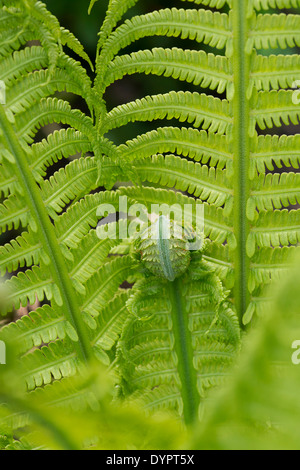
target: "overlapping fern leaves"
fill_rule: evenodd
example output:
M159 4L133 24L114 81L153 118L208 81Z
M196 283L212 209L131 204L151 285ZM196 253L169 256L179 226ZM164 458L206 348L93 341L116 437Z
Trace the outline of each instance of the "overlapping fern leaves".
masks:
M68 56L63 46L68 46L82 59L91 62L74 36L62 28L41 2L14 0L0 1L0 77L6 85L6 104L0 107L0 189L2 197L0 227L5 234L16 231L0 249L1 274L15 273L6 283L9 292L5 313L38 300L42 304L37 310L3 330L3 337L18 339L20 354L24 355L24 377L30 390L74 374L83 362L95 357L107 364L117 358L123 393L143 397L149 407L176 408L188 423L194 419L206 389L217 384L227 373L238 348L238 325L220 281L230 290L230 299L239 316L246 321L264 309L263 286L284 273L292 254L297 251L300 236L298 167L300 159L298 135L286 137L276 127L299 122L300 108L293 103L291 87L299 74L299 55L287 53L300 43L298 14L265 13L268 8L299 8L299 0L254 1L197 0L181 9L170 8L135 17L116 26L123 16L138 0L110 0L98 43L94 84L81 64ZM111 250L118 240L100 240L96 234L98 205L105 203L117 208L120 194L149 208L153 204L195 204L195 197L205 204L205 235L211 242L203 256L195 256L187 273L174 283L141 279L131 291L119 288L126 279L133 283L145 275L134 257ZM104 98L109 86L125 76L137 73L170 77L190 84L192 91L172 91L147 97L107 110ZM176 125L161 125L118 146L108 139L109 132L133 122L178 120ZM125 54L122 50L142 38L152 36L176 37L182 40L182 48L157 48ZM82 96L89 110L88 116L55 94L65 91ZM58 123L61 127L40 142L36 137L38 130L49 123ZM48 179L48 170L55 162L80 154ZM114 191L110 189L120 180L134 183ZM194 49L185 49L184 39L194 40ZM262 55L263 50L276 49L276 55ZM143 310L147 318L144 322L138 319ZM116 356L115 345L121 334ZM219 321L212 324L218 311ZM156 187L143 187L143 182ZM107 191L97 191L104 185Z
M159 127L120 146L120 150L135 166L142 180L166 187L175 187L199 198L207 204L205 233L213 242L218 241L218 252L214 251L216 264L223 263L235 271L234 301L239 315L247 323L255 312L261 312L263 303L263 287L285 271L271 261L277 255L285 266L299 241L299 184L297 170L299 166L298 134L286 137L284 126L299 124L300 107L295 104L293 88L298 77L299 57L293 48L299 45L299 16L292 11L288 14L279 12L271 14L264 10L297 8L300 4L296 1L252 2L196 1L196 4L222 9L226 2L229 13L201 9L167 9L132 18L117 28L105 42L99 56L96 89L100 90L126 75L141 73L170 77L193 84L202 90L192 92L179 91L150 96L118 106L101 119L101 129L106 132L135 121L178 120L178 126ZM192 39L195 43L194 50L186 49L182 40L182 48L165 49L159 48L120 55L120 50L143 36L164 35ZM208 52L200 50L197 42L211 47ZM254 260L258 250L261 267ZM222 273L226 281L226 269ZM101 67L106 60L107 66Z

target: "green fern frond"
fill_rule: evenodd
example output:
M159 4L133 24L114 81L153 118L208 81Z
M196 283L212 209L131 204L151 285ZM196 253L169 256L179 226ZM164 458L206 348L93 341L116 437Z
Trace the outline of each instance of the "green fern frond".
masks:
M37 301L35 300L43 301L45 297L50 300L54 298L56 302L60 307L62 301L59 287L54 284L45 266L44 265L42 270L40 267L34 266L31 270L27 270L25 273L19 272L17 276L13 276L6 284L7 288L11 293L7 296L6 311L4 310L2 314L10 311L13 306L16 310L21 306L25 307L28 303L32 305Z
M179 192L175 193L176 192L161 189L149 188L146 187L141 190L133 188L119 188L121 194L128 196L131 200L135 200L142 204L146 204L149 211L152 212L158 211L161 204L166 204L173 209L176 218L181 221L182 213L182 208L185 205L190 205L193 209L193 215L196 214L196 201L191 197L186 196ZM226 217L222 208L217 208L212 205L204 204L204 218L205 216L204 232L205 236L212 240L221 244L227 241L233 250L237 244L233 233L231 229L231 216Z
M110 0L109 3L105 20L104 21L99 34L98 51L100 49L106 40L110 35L114 28L125 13L136 4L138 0ZM94 4L98 0L91 0L89 11L90 12Z
M298 172L300 160L298 135L282 135L290 124L299 125L300 112L294 101L299 61L294 46L300 45L299 15L286 12L271 14L263 11L271 8L286 9L299 7L299 0L189 0L189 9L168 8L122 21L123 16L138 0L110 0L98 43L95 78L93 82L81 63L69 57L62 47L67 46L81 59L90 61L82 46L38 0L0 0L0 76L6 88L6 104L0 106L0 230L4 235L0 255L0 271L4 276L13 275L4 284L10 290L3 315L23 306L31 309L38 300L38 309L4 328L2 339L15 341L27 387L39 396L51 389L65 403L77 403L73 388L64 390L65 378L77 374L83 363L95 358L118 373L116 394L127 402L136 398L149 410L164 409L176 411L190 425L202 412L211 388L222 385L229 375L239 350L240 332L238 319L247 323L255 313L261 316L269 299L264 287L285 275L292 256L300 250L299 211L300 197ZM173 207L176 228L184 205L204 209L204 232L196 235L193 218L191 236L202 240L197 252L189 251L184 236L162 241L163 224L159 224L161 239L139 242L133 237L120 237L120 228L131 224L132 217L125 221L119 203L120 196L126 196L128 204L139 203L151 220L160 215L162 204ZM126 76L138 73L169 77L176 80L176 90L148 96L108 109L106 101L107 88ZM169 46L119 54L142 38L176 38L176 44L168 39ZM143 134L122 138L126 133L117 130L132 122L152 123L148 129L143 123ZM56 94L69 91L83 99L82 111L71 107L67 93L59 100ZM178 126L157 128L156 121L177 119ZM46 139L39 141L39 130L53 123ZM18 427L30 423L31 417L20 414ZM109 230L116 231L112 239L100 237ZM80 390L78 397L79 406L85 401ZM38 41L39 46L31 46L30 41ZM59 161L59 171L52 167ZM259 135L266 131L275 135Z
M196 85L201 85L202 88L209 88L222 94L226 89L229 97L232 92L232 78L229 71L229 67L228 58L221 56L217 56L200 51L185 50L177 48L167 49L159 48L155 48L151 50L145 50L129 55L119 56L108 65L106 74L104 78L104 84L100 86L106 88L111 84L127 75L138 73L154 74L154 75L170 77Z
M85 198L73 205L55 221L55 226L56 236L59 242L71 247L76 247L83 236L87 234L92 227L96 227L98 221L103 215L100 217L97 216L97 209L102 204L110 204L112 207L117 209L118 199L118 193L114 192L105 192L86 196Z
M79 362L74 353L74 349L71 342L66 339L63 341L58 341L40 349L36 349L33 353L24 356L23 361L24 368L23 377L27 384L28 390L33 390L37 387L49 384L54 380L60 380L65 377L73 376L78 370L79 366Z
M129 314L126 304L130 292L123 290L114 297L99 313L99 314L95 319L96 324L95 329L91 331L92 338L91 342L92 346L96 355L99 350L109 351L116 343L123 330L125 322L127 321Z
M212 268L216 274L222 281L226 288L231 289L234 284L234 270L232 261L231 257L231 253L228 246L221 245L214 243L210 243L207 248L206 252L204 253L203 258L209 266L212 266Z
M252 3L254 7L258 10L264 9L267 10L270 8L276 8L283 9L292 8L296 8L300 6L299 1L300 0L252 0Z
M192 128L184 128L164 127L139 136L135 139L119 146L119 150L126 160L133 161L151 157L153 155L161 153L175 153L184 157L188 157L196 161L205 164L209 162L210 166L216 166L220 169L227 168L230 176L232 165L232 154L231 156L232 143L228 142L225 136L218 134L208 133L203 130L200 131Z
M182 0L180 1L185 1L192 2L198 5L200 4L214 8L216 8L221 9L225 4L226 3L230 4L231 2L231 0Z
M107 238L103 239L98 238L96 230L91 230L86 236L81 239L77 247L71 250L71 254L73 259L70 263L70 276L83 283L93 275L105 261L112 247L116 245L118 241Z
M211 326L215 316L215 301L209 292L214 290L213 281L208 281L209 289L205 290L203 282L197 282L197 293L201 302L189 302L188 298L193 298L193 291L189 285L188 277L180 281L157 285L147 282L139 285L128 306L130 310L144 316L144 320L133 318L128 320L129 326L125 328L120 347L120 365L125 382L123 386L128 387L133 395L144 401L146 408L157 409L168 407L184 415L187 422L192 419L192 412L199 412L199 406L209 389L223 381L235 356L239 339L237 323L234 314L224 307L220 309L218 325ZM183 323L187 325L183 336ZM154 303L155 315L151 315ZM190 360L186 359L189 354ZM147 313L149 317L146 321Z
M3 232L14 229L17 230L20 226L25 227L28 223L28 208L24 206L19 198L10 195L7 199L5 199L4 203L0 205L0 231Z
M29 267L33 265L33 264L37 265L41 259L41 244L37 239L35 234L29 228L28 232L25 232L20 236L8 243L0 247L0 270L2 277L8 272L10 273L17 270L19 267L23 267L25 266Z
M264 177L262 174L256 181L255 187L253 185L252 197L259 211L279 209L300 203L300 173L275 173L273 174L268 174Z
M26 316L14 323L11 323L1 331L1 337L11 339L13 338L15 347L18 353L22 354L29 351L33 348L38 348L43 344L47 344L58 339L64 340L67 335L73 340L77 340L75 331L66 321L64 317L64 313L62 308L57 306L55 310L48 305L44 305Z
M48 64L48 59L47 55L45 51L42 47L38 46L33 46L31 47L27 47L20 51L16 51L11 55L1 62L0 69L1 76L4 81L8 84L12 81L19 79L24 75L40 69L45 68Z
M136 265L135 261L129 256L122 257L119 257L105 264L91 277L87 281L85 285L86 291L86 295L81 306L81 310L93 317L99 315L99 312L114 295L117 291L120 285L130 276Z
M50 81L49 71L42 70L30 74L21 81L18 82L13 86L7 90L7 105L9 106L10 110L17 114L23 111L27 111L32 105L34 101L47 97L57 91L66 91L74 93L78 95L82 94L82 88L79 86L77 81L71 82L69 74L61 70L58 70L53 73ZM66 83L68 84L66 88Z
M86 137L80 132L72 128L62 129L59 131L55 131L42 141L32 145L28 152L28 158L30 166L37 181L41 181L46 174L46 169L59 160L63 158L69 158L70 155L75 155L79 153L83 155L92 150L92 145L88 138Z
M107 62L111 61L119 52L133 42L145 37L154 35L161 36L186 38L207 44L218 49L223 49L231 37L231 33L229 23L229 19L226 14L214 13L209 10L188 10L172 8L157 11L144 15L134 17L130 20L126 20L106 41L101 51L101 58Z
M262 248L256 252L251 261L251 268L249 280L249 288L251 292L262 284L268 284L274 281L280 281L289 272L291 264L299 251L299 246L291 246L289 247L276 247L275 249L267 248Z
M291 14L287 15L282 13L278 15L261 14L256 17L252 26L252 28L246 47L249 52L254 47L259 50L260 49L278 48L283 49L290 47L298 46L300 42L300 36L299 32L300 22L299 15L293 15Z
M5 57L9 56L12 52L25 44L29 40L33 39L33 35L29 32L28 28L27 28L20 24L18 17L13 15L8 11L1 7L0 26L0 33L1 43L4 45L1 49L1 56ZM27 26L27 22L25 22L25 26Z
M69 31L63 28L60 28L60 40L62 44L62 45L66 45L80 57L87 61L89 64L92 70L94 69L92 63L79 40Z
M80 198L86 194L90 190L96 186L97 174L97 166L94 158L82 158L73 161L49 178L51 179L41 182L41 194L47 208L58 213L72 200L76 198Z
M292 88L299 76L300 66L300 61L299 56L295 54L296 55L271 55L267 57L258 54L255 58L253 66L252 79L253 85L256 89L265 91L278 90L282 88Z
M284 90L276 91L274 90L270 92L259 92L254 104L250 122L250 129L249 131L251 136L255 136L255 126L258 125L261 130L265 130L267 128L271 129L275 126L279 127L283 124L287 125L291 122L296 125L299 124L300 111L293 102L292 95L293 92Z
M259 136L258 138L254 138L252 142L250 166L250 174L253 180L256 170L261 173L265 174L267 170L274 171L274 163L279 169L284 166L298 169L300 164L299 144L300 140L298 135L290 136L284 135L280 136L274 135L275 136L268 135L264 136Z
M248 239L247 246L247 251L250 257L252 257L255 251L255 243L260 247L268 247L272 246L274 247L296 245L299 241L300 234L299 219L299 209L289 211L285 209L281 211L277 210L273 212L267 211L262 211L259 215L256 225Z
M67 124L86 135L93 142L95 139L95 131L91 119L77 109L73 110L68 102L54 98L47 98L34 105L28 110L16 116L16 126L18 130L18 135L27 141L31 143L36 131L47 124L55 122L63 124Z

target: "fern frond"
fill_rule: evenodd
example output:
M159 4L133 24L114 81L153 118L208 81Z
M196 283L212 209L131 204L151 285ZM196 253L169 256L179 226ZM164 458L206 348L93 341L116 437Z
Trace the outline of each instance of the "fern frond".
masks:
M191 162L173 155L168 155L164 156L160 154L134 165L139 174L142 181L146 181L177 189L192 194L196 197L218 207L229 204L232 197L229 188L229 183L226 179L224 173L220 170Z
M267 248L262 248L256 252L251 261L251 270L248 284L250 292L252 292L258 287L263 284L269 284L273 281L280 281L290 270L291 264L299 251L299 247L292 246L288 247L276 247L275 249Z
M256 206L260 211L267 210L279 209L300 203L300 173L278 173L263 175L256 179L255 185L253 185L253 189L251 197L255 202Z
M58 339L64 340L67 334L71 339L77 341L77 336L75 330L66 321L64 317L64 313L62 308L57 306L56 310L47 305L45 305L25 316L21 319L14 323L11 323L1 331L1 337L6 338L13 339L17 352L21 354L29 351L33 348L38 348L43 344L47 344Z
M27 112L34 102L52 95L57 91L66 91L81 95L82 89L78 82L71 80L69 74L61 70L57 70L50 76L48 70L42 70L30 74L26 77L23 77L22 81L19 81L7 90L7 105L9 106L10 110L17 114L23 111Z
M290 210L285 209L280 211L276 209L274 212L266 211L260 212L255 228L253 228L247 243L247 251L249 256L252 257L255 251L255 247L256 243L260 247L274 247L296 245L300 239L300 233L299 218L300 210Z
M258 138L254 138L252 142L250 166L250 173L252 180L256 170L260 173L266 173L266 169L273 171L275 170L274 163L278 168L282 168L282 166L291 167L298 169L300 164L300 154L299 150L300 138L297 134L293 136L282 135L282 136L273 135L259 136Z
M197 204L193 198L186 196L181 193L160 189L146 187L141 190L138 188L119 188L120 193L128 196L131 200L135 200L142 204L146 204L149 211L153 213L160 210L160 205L165 204L171 207L176 219L181 221L182 215L182 209L186 204L193 208L193 215L196 215L196 204ZM204 204L204 216L205 220L204 229L205 236L211 240L222 244L227 240L231 248L234 249L236 245L236 241L231 228L232 224L231 217L224 214L224 209Z
M180 282L161 284L154 288L154 284L145 282L139 285L133 298L128 306L131 311L143 312L144 320L129 319L130 328L126 327L122 339L120 353L120 367L124 368L123 375L129 388L134 395L145 401L146 408L159 409L163 406L171 407L181 414L185 413L185 420L190 419L189 408L195 406L197 411L202 398L207 395L208 389L221 383L228 372L230 365L236 353L239 337L236 320L234 314L224 306L221 310L218 325L211 326L215 315L215 304L209 290L203 290L203 283L197 282L197 296L201 298L201 302L184 302L183 299L193 298L195 292L190 287L188 278ZM177 312L177 308L181 316L180 322L188 325L189 344L183 352L181 348L184 341L183 329L179 336ZM181 353L194 358L190 363L191 370L183 377L183 366ZM187 404L186 388L187 384L187 379L189 389L188 396L189 404ZM147 310L150 316L145 320ZM174 290L177 291L175 304ZM167 390L172 390L171 398ZM211 283L209 288L214 289Z
M299 55L271 55L267 57L258 54L255 58L252 71L252 84L258 90L268 91L273 90L279 90L283 88L292 88L295 81L298 79L300 70L300 62Z
M120 153L128 160L133 162L161 153L175 153L178 155L187 156L195 161L205 164L209 163L210 166L216 166L220 169L227 168L229 178L232 168L232 157L231 153L232 147L232 143L227 141L225 136L218 134L208 133L203 130L200 131L192 128L184 128L164 127L139 136L135 139L119 146Z
M254 7L258 10L262 10L263 9L267 10L270 8L277 8L281 9L296 8L300 6L299 0L252 0L252 3Z
M109 3L105 20L104 21L99 34L98 51L100 49L106 40L110 35L114 28L125 13L136 4L138 0L110 0ZM91 0L89 11L90 12L93 6L97 0Z
M79 40L69 31L61 27L60 30L60 40L62 45L66 45L80 57L87 61L89 64L92 70L94 69L92 63L90 59Z
M132 43L144 37L151 36L180 37L184 39L188 38L197 42L202 42L218 49L223 49L231 37L228 15L217 12L214 13L209 10L198 10L192 9L188 10L172 8L168 8L152 12L145 15L135 16L130 20L126 20L107 40L101 51L101 57L107 62L112 60L120 51Z
M296 8L300 0L189 0L190 9L166 8L119 22L138 0L110 0L98 43L95 79L92 83L85 68L64 52L63 46L70 47L77 56L90 62L82 46L38 0L0 0L0 76L6 88L6 105L0 105L0 229L8 242L0 248L0 272L16 274L4 283L10 291L3 314L21 306L33 305L38 300L44 305L3 330L5 339L17 341L27 387L40 396L49 389L66 394L61 401L76 403L74 390L64 391L64 385L52 384L78 372L84 362L95 357L118 374L116 394L127 400L137 398L149 409L173 409L190 425L205 404L211 388L221 385L229 375L239 349L240 331L234 308L245 322L256 312L261 316L268 300L264 287L285 275L292 255L299 251L300 234L299 227L300 182L298 173L300 158L298 136L280 136L289 124L299 125L300 112L293 100L299 62L294 46L300 46L299 14L258 14L256 10ZM132 222L123 220L119 196L127 196L128 204L138 203L150 213L160 215L163 205L170 207L176 221L182 218L184 205L205 210L201 249L196 252L187 250L184 236L164 242L164 259L157 250L158 241L122 239L119 228ZM176 89L187 90L187 83L201 88L201 92L171 91L145 97L108 110L104 95L106 88L126 76L137 73L168 77L177 80ZM178 38L179 46L189 39L189 49L158 47L120 55L120 51L146 37ZM133 122L151 122L151 130L124 143L117 129ZM64 100L57 99L56 93L70 92L81 97L89 114L72 108L66 95ZM63 128L39 142L39 129L54 123ZM178 127L156 128L155 120L178 120ZM101 234L115 228L115 239L101 239ZM19 416L19 425L29 424L29 417ZM259 135L260 130L267 130L274 135ZM78 406L85 402L79 390ZM50 167L60 160L58 172ZM167 261L174 272L165 271ZM270 49L279 49L271 56ZM96 1L91 0L90 11Z
M75 375L80 365L73 348L71 342L66 339L63 341L58 341L54 343L50 343L49 346L38 349L32 353L24 356L23 361L24 368L23 377L27 384L28 390L33 390L37 387L49 384L54 380L60 380L64 377L69 377Z
M230 6L232 0L182 0L180 1L185 1L192 2L198 5L200 5L200 4L214 8L216 8L221 9L227 2Z
M69 158L70 155L75 155L79 153L84 154L92 150L92 145L88 138L86 137L80 132L72 128L62 129L59 131L55 131L45 139L40 142L33 144L29 150L28 155L29 164L37 180L40 182L46 173L46 169L54 163L63 158Z
M15 51L15 52L0 63L0 71L2 79L8 84L13 81L20 78L24 75L33 71L43 69L48 65L48 59L47 55L45 51L42 47L38 46L34 46L30 47L27 47L19 51Z
M289 47L299 46L300 42L300 35L299 31L300 27L300 20L299 15L293 15L291 14L287 15L282 13L277 15L263 14L257 16L248 40L247 43L247 50L251 50L254 46L257 49L264 49L275 48L285 49Z
M292 95L292 91L281 90L279 91L274 90L270 92L259 92L254 104L253 111L251 114L250 127L250 135L255 136L255 129L256 123L262 131L267 128L271 129L275 126L280 127L282 124L289 125L290 121L295 125L299 124L300 112L293 102Z
M87 281L85 285L86 293L83 303L81 307L82 311L93 317L98 315L101 310L117 291L119 287L132 273L136 266L136 262L129 256L125 256L123 257L118 257L112 261L110 261L105 264L91 277Z
M109 351L115 344L122 332L129 315L126 304L129 296L129 291L124 291L124 290L119 293L102 309L100 311L98 315L95 319L96 324L95 328L91 333L92 337L91 344L96 354L99 349L101 350Z
M100 217L97 216L97 209L102 204L111 204L113 212L117 209L118 199L118 193L114 192L105 192L86 196L85 198L73 205L55 221L56 236L60 243L62 242L71 247L76 247L83 236L87 234L92 227L96 227L98 221L103 215Z
M1 56L5 57L9 56L12 52L22 46L28 41L34 39L33 34L27 28L20 24L18 16L15 16L8 11L1 8L0 19L0 35L2 47L1 50ZM27 22L25 22L25 26L27 26Z
M134 397L137 401L141 401L145 410L149 413L154 409L158 411L176 410L179 415L182 414L182 403L181 399L180 394L177 388L171 385L161 385L158 390L155 388L150 392L147 391L143 393L139 392L140 391L135 392Z
M4 109L0 105L1 137L1 143L9 152L10 158L14 165L14 170L18 179L22 196L19 200L30 214L27 224L38 236L42 245L41 255L42 262L25 273L20 272L6 284L12 289L6 308L10 309L14 306L33 304L36 298L40 300L53 299L53 304L64 305L67 318L78 334L78 342L74 344L74 350L82 360L89 355L90 347L85 338L84 328L76 300L76 291L66 273L66 268L64 262L64 256L56 241L54 229L45 210L39 189L27 165L26 155L23 142L21 143L16 139L13 125L8 119Z
M16 230L20 227L26 227L28 223L28 208L24 205L20 199L15 196L10 196L4 200L3 204L0 204L0 231L3 232L14 229Z
M3 50L8 54L13 50L17 49L28 41L38 39L47 53L51 73L55 70L59 56L62 51L62 45L67 45L77 54L81 57L90 62L79 41L68 31L60 27L57 18L50 13L42 2L28 2L21 4L18 2L7 9L1 8L1 19L5 26L4 32L0 25L0 35L4 36L3 45ZM20 25L20 17L23 19Z
M234 284L234 270L231 253L228 246L221 245L214 243L210 243L207 248L204 254L203 253L203 258L208 265L213 267L213 269L216 274L222 281L226 288L231 289Z
M7 197L10 195L16 195L19 191L19 187L18 182L13 170L14 162L6 159L5 165L0 163L0 197ZM0 149L0 162L3 158L3 154Z
M42 99L39 103L33 105L30 109L16 116L16 126L18 130L18 135L31 143L35 134L38 129L47 124L55 122L58 123L67 124L89 137L92 142L95 140L95 130L91 119L87 116L78 110L73 110L68 102L54 98Z
M50 177L50 179L45 181L41 181L41 194L47 208L51 208L51 213L54 211L59 214L63 209L71 200L81 197L88 193L91 189L95 188L97 177L97 166L94 158L82 158L73 161Z
M2 277L8 272L16 271L19 267L23 267L25 266L29 267L33 265L33 264L37 265L41 259L41 246L40 242L36 239L36 235L29 228L29 231L24 233L20 236L8 243L0 247L0 270Z
M13 276L6 284L7 288L11 293L7 296L6 311L4 309L3 313L9 312L13 306L16 310L21 306L25 306L28 304L33 305L36 301L36 299L43 301L45 297L50 300L54 298L56 302L60 307L62 301L59 287L53 282L48 271L44 265L42 270L39 266L33 266L32 270L28 270L24 273L20 271L17 276Z
M83 283L87 280L102 266L112 247L116 245L118 241L107 238L102 240L98 238L96 230L91 230L86 236L81 239L78 246L70 251L74 260L70 262L70 276Z

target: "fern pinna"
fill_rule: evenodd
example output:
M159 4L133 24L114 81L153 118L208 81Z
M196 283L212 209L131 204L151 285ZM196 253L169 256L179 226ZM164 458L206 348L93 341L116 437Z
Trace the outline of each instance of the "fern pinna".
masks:
M176 410L189 423L197 417L208 388L220 383L229 373L239 346L238 318L248 323L255 313L262 314L265 300L264 286L284 273L291 256L299 249L299 175L297 171L300 159L298 135L281 135L289 123L298 124L300 107L294 104L292 87L299 73L299 58L294 49L300 42L299 16L292 9L300 6L299 0L190 0L194 5L163 9L122 21L123 17L139 0L110 0L105 20L100 31L93 83L81 63L70 57L65 50L66 45L80 58L90 62L78 40L60 25L41 2L32 0L1 0L0 77L6 87L6 104L0 105L1 145L1 229L9 241L0 248L0 267L9 292L4 313L39 300L41 307L2 329L2 338L17 341L28 390L34 390L76 373L81 364L95 357L117 369L122 397L138 397L150 409L164 408ZM100 218L98 209L103 203L117 211L120 196L126 196L129 202L144 204L150 212L152 204L204 204L206 249L192 252L185 270L174 280L160 278L147 269L131 247L134 242L98 237L96 227ZM189 91L178 91L148 96L107 110L105 95L110 85L126 76L138 73L169 77L184 82ZM113 139L115 130L130 123L172 120L172 125L162 125L117 146ZM154 36L179 38L182 47L141 50L127 54L123 50L140 39ZM57 91L80 95L86 102L88 115L76 109ZM40 141L37 136L38 130L49 123L58 123L61 127ZM69 162L49 178L49 170L58 160ZM119 180L128 183L116 190L112 189ZM124 280L134 284L133 289L124 289Z

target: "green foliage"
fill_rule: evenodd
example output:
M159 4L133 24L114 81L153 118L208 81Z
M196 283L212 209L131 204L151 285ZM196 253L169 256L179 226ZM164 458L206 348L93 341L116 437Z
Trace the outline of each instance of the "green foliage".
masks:
M299 291L299 257L296 264L282 284L270 292L273 301L262 324L249 334L245 348L238 367L232 380L225 391L216 397L205 422L192 438L190 448L204 449L293 450L299 449L299 412L300 408L299 393L299 366L292 362L292 355L299 359L299 349L295 351L294 341L298 341L300 332L299 311L300 300Z
M116 442L95 429L101 420L128 420L132 410L114 412L111 403L92 418L89 434L77 437L66 432L65 423L76 429L68 410L75 406L79 413L78 424L90 406L88 386L96 379L83 379L83 365L95 361L114 370L115 399L123 403L136 399L150 411L164 409L192 425L205 411L208 396L230 378L240 347L240 323L264 314L268 298L264 287L285 275L291 259L299 250L299 137L282 135L280 127L299 124L300 109L295 106L290 88L297 79L299 56L288 51L299 44L299 15L286 13L272 14L263 11L269 8L283 9L300 6L298 0L256 1L197 0L191 8L168 8L121 21L138 0L110 0L99 37L93 81L81 62L70 57L64 47L94 67L78 40L51 15L42 2L31 0L4 0L0 2L0 77L6 85L6 103L0 106L0 217L0 231L7 237L0 249L0 272L6 276L7 299L2 309L3 316L38 301L38 309L1 329L1 338L18 350L23 386L37 402L15 395L3 385L2 401L22 415L13 422L3 407L10 430L3 442L7 446L33 447L36 440L12 442L12 435L32 421L50 429L49 447L80 448L95 435L101 436L101 446L113 447ZM150 214L152 204L173 205L175 226L185 203L195 207L202 202L205 210L204 236L208 241L190 254L183 236L165 241L161 229L156 243L145 238L134 253L134 240L99 238L100 231L122 231L122 220L108 224L97 208L106 203L108 216L118 210L119 196L126 196L129 204L142 204ZM133 73L163 76L182 83L183 90L151 95L107 109L106 98L110 85ZM161 47L122 54L123 50L140 39L155 37L179 38L184 47ZM114 138L118 129L137 122L152 123L148 131L116 146ZM60 419L46 415L39 404L59 400L68 405ZM133 447L173 445L176 440L147 442L136 431L131 442ZM72 108L72 95L78 95L84 103L82 110ZM97 386L93 403L101 403L103 389ZM146 419L137 412L137 426L145 426ZM82 399L72 392L75 382L82 392ZM49 131L46 138L40 138L46 125ZM277 56L265 54L278 47ZM154 417L153 432L158 432ZM88 418L82 432L89 428ZM91 1L90 12L97 1ZM189 39L189 50L183 45Z
M25 395L22 383L18 378L21 370L16 366L12 366L13 357L10 355L10 366L1 374L0 391L0 400L5 402L7 406L0 408L0 450L41 450L46 449L57 450L110 450L121 449L125 450L148 449L165 449L182 448L187 437L187 433L179 422L162 413L152 417L146 416L142 409L132 403L119 407L116 402L112 402L114 377L108 375L98 364L81 369L81 375L77 377L67 378ZM26 433L22 430L26 426Z

